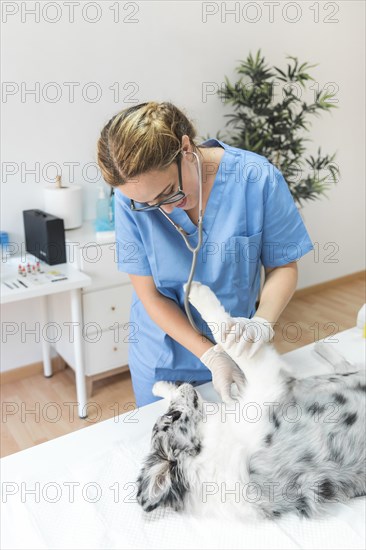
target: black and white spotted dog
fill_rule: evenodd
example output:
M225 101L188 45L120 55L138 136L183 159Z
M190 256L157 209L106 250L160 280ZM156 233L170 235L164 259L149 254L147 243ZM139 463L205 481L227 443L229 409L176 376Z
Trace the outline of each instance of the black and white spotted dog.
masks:
M139 503L146 512L168 505L174 509L211 515L216 513L229 517L258 517L277 518L291 511L309 518L325 511L327 502L342 501L366 494L365 455L365 365L352 366L330 349L331 344L319 344L319 351L334 364L333 373L300 379L290 376L281 358L272 345L264 345L251 360L244 354L237 356L235 338L227 336L221 331L221 345L244 373L246 379L245 390L232 405L205 403L198 392L188 383L178 386L165 382L155 383L154 393L169 400L169 408L165 415L159 417L153 429L150 452L145 461L137 481L138 488L137 497ZM189 299L206 321L222 327L232 327L235 322L226 312L210 289L199 283L193 283Z

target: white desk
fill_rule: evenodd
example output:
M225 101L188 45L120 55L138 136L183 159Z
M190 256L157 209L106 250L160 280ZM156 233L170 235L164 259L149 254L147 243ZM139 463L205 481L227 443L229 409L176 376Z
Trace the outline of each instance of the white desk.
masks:
M46 326L48 319L48 296L66 291L70 293L72 323L76 358L75 375L79 416L83 419L86 415L86 406L87 400L83 358L82 337L82 325L81 300L80 289L91 284L91 278L67 264L62 264L51 266L41 261L41 269L46 272L59 271L65 278L57 280L57 276L45 281L46 274L40 274L37 282L37 275L18 276L18 264L26 266L28 262L34 264L38 259L28 253L22 256L4 257L1 266L1 305L39 297L41 305L41 326ZM51 355L50 343L42 337L42 350L44 370L44 375L48 377L52 376Z
M135 501L135 483L142 459L150 448L151 431L157 417L166 411L166 400L160 400L149 405L15 454L0 460L3 493L1 519L2 547L9 549L69 549L159 548L182 549L224 548L261 549L363 549L365 540L365 498L354 499L346 504L333 503L329 505L329 516L319 520L310 520L288 517L276 522L266 521L248 524L207 519L203 520L166 510L157 510L149 514L144 513ZM329 367L325 361L313 352L312 344L283 356L292 370L301 373L329 372ZM352 361L363 361L365 356L365 340L356 328L334 335L338 341L335 345L346 358ZM207 383L198 388L206 401L218 401L211 384ZM74 495L69 491L74 486Z

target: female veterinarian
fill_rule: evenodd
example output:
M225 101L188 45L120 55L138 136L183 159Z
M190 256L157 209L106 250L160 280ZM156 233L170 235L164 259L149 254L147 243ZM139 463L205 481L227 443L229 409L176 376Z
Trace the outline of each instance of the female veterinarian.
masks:
M193 307L192 315L201 335L191 325L184 309L184 284L189 276L193 256L174 224L183 228L192 247L197 246L200 173L202 181L202 245L198 253L194 280L209 285L231 316L251 319L249 326L259 328L252 338L257 344L273 339L273 326L292 296L297 284L297 260L313 248L311 241L282 174L263 156L228 145L216 139L210 139L197 146L195 129L183 112L169 102L147 102L121 111L110 120L103 129L98 143L98 161L104 180L115 188L115 209L118 270L129 273L134 290L130 317L129 364L137 407L158 400L152 393L152 386L157 380L188 381L196 385L212 380L216 390L224 401L231 401L231 383L241 386L243 379L238 367L219 345L213 345L215 327L207 325ZM259 306L255 309L260 283L260 266L262 262L266 275Z

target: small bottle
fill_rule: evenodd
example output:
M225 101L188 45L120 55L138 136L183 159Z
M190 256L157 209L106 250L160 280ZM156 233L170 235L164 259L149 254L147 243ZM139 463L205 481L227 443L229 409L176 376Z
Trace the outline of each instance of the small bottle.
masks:
M366 338L366 304L364 304L359 311L357 317L357 328L361 329L362 331L363 337Z
M97 201L96 206L96 216L95 227L96 231L106 231L110 230L110 224L109 217L110 213L109 206L109 200L105 193L103 187L100 187Z
M6 259L4 259L8 256L9 252L9 236L7 232L2 232L1 230L0 235L0 250L2 259L5 263Z

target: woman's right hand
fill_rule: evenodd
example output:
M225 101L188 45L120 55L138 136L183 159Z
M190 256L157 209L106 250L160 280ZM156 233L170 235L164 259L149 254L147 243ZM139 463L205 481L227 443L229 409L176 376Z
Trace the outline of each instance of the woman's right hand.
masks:
M220 344L216 344L208 349L200 358L201 362L211 371L213 385L216 391L225 403L231 403L234 399L231 394L231 384L235 382L239 393L244 389L245 383L245 377L243 373L236 364L223 349Z

